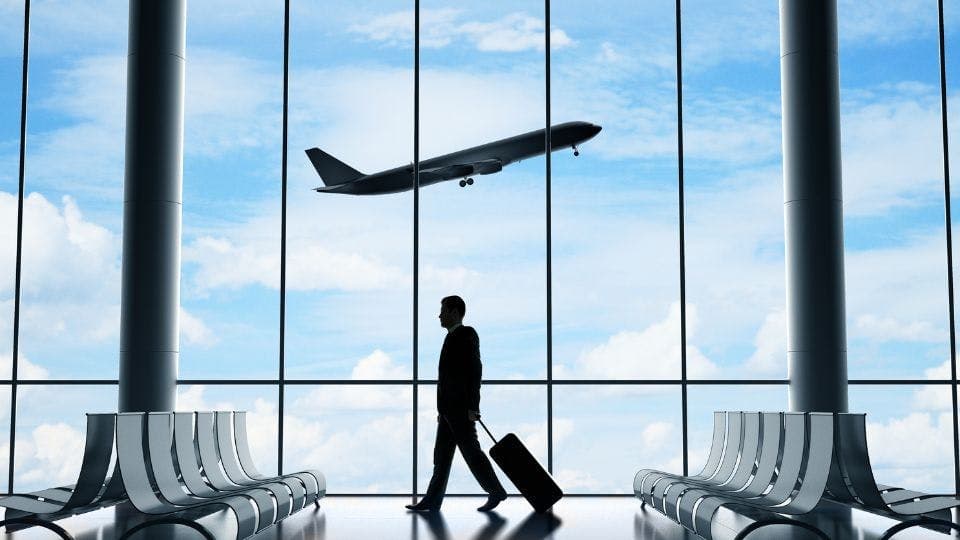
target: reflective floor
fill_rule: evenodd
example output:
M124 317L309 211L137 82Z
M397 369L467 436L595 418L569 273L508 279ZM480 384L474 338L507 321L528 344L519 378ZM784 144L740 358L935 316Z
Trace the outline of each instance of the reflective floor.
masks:
M626 497L581 498L569 497L557 504L552 515L535 515L523 499L513 497L502 503L495 513L481 514L474 509L485 500L480 497L456 497L445 500L442 513L429 516L410 514L403 507L410 499L401 497L329 497L323 500L320 508L311 507L256 535L255 539L310 539L333 540L381 539L400 540L570 540L574 539L637 540L673 540L698 538L661 515L641 508L637 500ZM110 540L118 537L117 531L127 530L141 518L122 508L101 510L57 522L80 540ZM832 529L827 530L832 537L865 540L878 539L895 521L857 511L835 512L829 517ZM795 527L773 526L750 533L749 540L778 539L806 539L815 537ZM146 538L199 539L199 534L182 526L168 527L152 528L132 536L133 540ZM232 538L231 517L223 511L202 518L201 522L221 538ZM914 527L897 534L893 539L948 539L948 535ZM53 533L35 527L0 536L8 539L57 538ZM722 524L738 525L734 515L727 513L719 517L714 533L719 538L733 538L734 534Z

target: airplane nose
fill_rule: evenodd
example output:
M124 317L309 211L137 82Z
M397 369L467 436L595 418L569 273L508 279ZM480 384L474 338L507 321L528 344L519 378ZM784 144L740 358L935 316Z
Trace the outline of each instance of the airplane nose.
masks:
M589 128L591 137L592 136L594 136L602 130L602 127L598 125L590 123Z

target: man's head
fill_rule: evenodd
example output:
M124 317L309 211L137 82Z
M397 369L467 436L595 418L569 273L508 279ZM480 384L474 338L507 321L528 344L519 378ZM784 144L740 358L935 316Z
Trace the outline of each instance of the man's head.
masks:
M448 329L459 323L461 323L465 314L465 302L459 296L453 295L441 299L441 310L439 316L441 327Z

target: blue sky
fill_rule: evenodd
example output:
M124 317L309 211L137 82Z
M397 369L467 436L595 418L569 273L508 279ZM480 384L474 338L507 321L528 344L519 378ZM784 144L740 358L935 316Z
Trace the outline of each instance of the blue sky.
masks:
M567 379L678 379L680 367L674 3L607 1L585 13L582 4L563 0L552 4L552 121L587 120L605 127L575 158L566 150L552 155L554 376ZM413 161L413 16L410 2L294 3L291 14L286 361L287 378L402 379L412 377L412 194L367 198L324 196L309 191L320 182L301 151L317 145L366 173ZM936 13L933 3L841 0L841 83L849 373L852 378L949 378ZM786 378L778 23L775 3L703 1L683 3L688 367L691 378ZM188 24L184 181L181 378L276 378L279 330L282 3L191 2ZM69 20L54 0L33 2L21 321L21 375L33 378L116 378L117 368L127 3L77 2ZM467 321L479 330L486 378L538 379L546 374L545 159L525 160L464 190L451 183L425 188L420 198L420 377L434 377L442 331L436 318L440 297L456 291L468 301ZM542 2L490 2L478 7L424 0L421 15L421 158L543 127L545 85ZM290 468L345 464L331 491L406 491L410 486L411 389L298 386L287 391L285 460ZM555 454L558 476L569 491L626 491L635 468L679 466L679 400L677 387L599 388L555 387ZM950 489L949 392L916 386L851 389L851 409L868 412L881 481L921 489ZM10 366L22 6L9 0L0 6L0 368ZM18 489L69 481L70 467L50 467L60 457L35 451L54 432L76 444L83 418L65 418L43 405L61 389L42 386L22 395L18 416ZM180 388L182 409L247 408L258 428L255 453L267 471L276 458L277 389L241 385ZM714 408L786 409L787 388L691 387L691 467L704 457ZM545 457L545 390L540 386L485 388L484 411L501 432L515 431ZM959 86L960 12L948 4L949 88ZM433 434L429 387L421 388L420 471L426 474ZM75 410L111 408L116 390L108 387L94 398L77 391ZM932 440L931 451L906 464L900 449L919 436ZM458 464L451 487L476 489ZM396 452L368 453L383 436L395 441ZM960 124L950 91L951 126Z

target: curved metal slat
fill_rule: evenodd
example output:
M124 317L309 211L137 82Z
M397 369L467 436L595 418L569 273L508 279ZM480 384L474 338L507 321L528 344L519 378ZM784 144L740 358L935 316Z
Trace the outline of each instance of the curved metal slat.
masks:
M118 413L117 418L117 455L124 486L131 502L139 511L150 514L166 514L176 512L183 509L162 500L155 494L151 476L148 471L143 444L144 436L144 413ZM220 499L206 503L226 506L234 512L238 525L238 538L244 538L258 531L257 515L248 498L236 496Z
M735 469L729 480L723 484L712 487L710 489L723 492L733 492L741 490L750 479L756 465L756 459L760 449L760 430L761 416L759 412L744 412L743 417L743 436L740 453ZM690 489L694 489L696 485L683 480L671 488L663 500L664 511L673 519L677 515L679 502L684 494Z
M700 473L689 478L693 480L707 480L715 475L720 464L726 442L727 424L726 420L728 413L721 411L715 411L713 435L708 458ZM667 473L651 469L642 469L636 473L634 480L634 494L645 503L652 503L652 489L659 480L665 478L683 478L682 475Z
M742 412L727 412L727 432L726 441L720 466L717 471L711 478L702 481L688 480L681 476L674 478L660 478L653 487L651 498L653 505L658 508L664 508L664 501L670 491L674 489L682 489L682 485L711 487L726 485L731 479L743 447L744 439L744 416Z
M196 440L202 467L208 482L217 490L236 490L243 487L228 479L220 463L220 457L217 452L214 427L214 412L196 412Z
M271 478L261 474L253 463L246 427L246 411L234 411L233 416L233 428L235 447L241 468L246 475L253 480L265 481L270 480L277 480L281 478L297 478L303 486L306 500L312 502L325 494L326 483L324 475L318 471L308 470L279 477Z
M157 485L164 497L171 503L187 506L207 503L210 499L188 494L178 480L172 459L173 441L173 413L150 413L148 421L148 444L150 448L151 464L153 468ZM248 497L255 502L259 513L258 520L258 531L289 515L290 500L286 486L274 485L265 485L260 488L250 488L234 493L220 493L215 496L218 498L230 495L239 495Z
M200 472L201 466L197 457L193 423L195 414L191 412L176 412L174 416L174 445L182 479L189 492L199 497L216 497L220 492L214 489L207 484Z
M16 516L20 517L34 514L51 515L61 513L69 513L71 510L96 503L107 479L114 442L115 419L113 414L87 414L86 435L82 460L77 482L71 490L51 489L29 494L0 497L0 506L10 509L6 517ZM37 497L43 497L45 501L40 501Z
M760 451L756 471L747 484L741 491L727 493L731 497L746 499L759 496L767 490L774 481L774 475L780 452L781 444L783 439L782 418L782 413L762 413L762 431ZM707 505L703 510L712 516L715 509L708 511L709 504L701 501L715 492L701 490L689 490L680 499L677 510L678 522L691 531L695 530L695 514L698 503Z
M783 445L778 457L778 473L768 494L750 499L716 495L700 500L694 511L694 531L699 534L709 533L715 512L723 505L735 503L746 503L763 508L767 508L783 504L788 498L797 484L804 454L805 428L805 413L783 413Z

